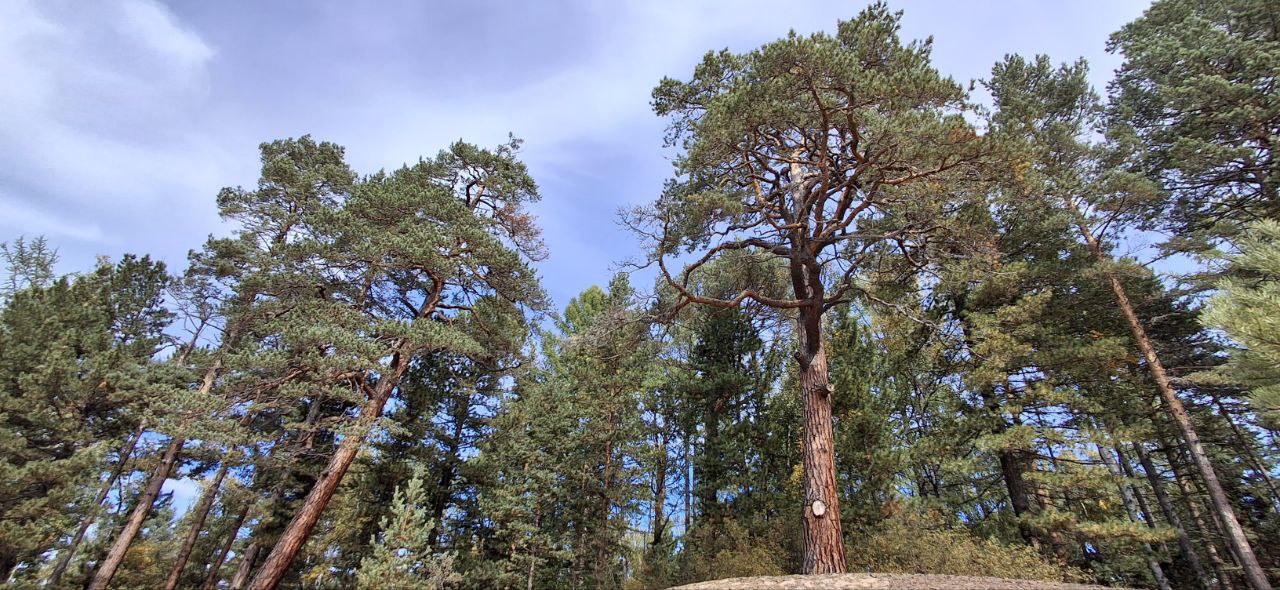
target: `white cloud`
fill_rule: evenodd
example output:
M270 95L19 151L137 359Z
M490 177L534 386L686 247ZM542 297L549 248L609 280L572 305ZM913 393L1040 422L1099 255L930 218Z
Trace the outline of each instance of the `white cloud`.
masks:
M151 0L121 0L91 4L23 1L5 2L0 10L0 68L6 79L0 87L0 159L7 163L0 175L0 190L7 194L0 226L27 226L33 231L102 242L105 237L98 224L113 221L158 204L164 195L202 184L215 175L216 150L188 132L205 95L205 70L214 53L196 34L181 26L167 8Z
M137 38L157 53L171 58L175 64L185 67L198 67L213 56L213 50L196 34L182 27L168 9L150 0L127 0L121 4L122 25L124 30L136 34Z
M102 242L111 240L96 223L83 223L69 222L56 215L35 209L30 205L0 196L0 227L15 235L30 236L41 235L51 237L69 238L84 241Z

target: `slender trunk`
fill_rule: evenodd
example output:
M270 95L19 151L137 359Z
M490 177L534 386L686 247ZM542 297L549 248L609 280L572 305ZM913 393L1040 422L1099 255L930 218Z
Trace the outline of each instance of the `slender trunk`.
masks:
M165 590L174 590L177 586L182 573L188 561L201 532L208 515L211 510L221 485L227 473L228 462L224 459L214 477L204 491L192 517L191 524L165 584Z
M251 573L261 551L262 546L258 541L253 541L247 548L240 562L229 586L229 590L243 590L248 582Z
M1108 266L1105 273L1120 309L1126 320L1169 413L1177 426L1209 495L1215 513L1222 523L1228 542L1239 559L1246 580L1252 590L1270 590L1271 586L1240 524L1184 406L1176 393L1153 345L1138 317L1116 272ZM1083 222L1078 226L1088 246L1098 259L1110 262L1100 244Z
M1068 560L1066 549L1061 533L1055 530L1048 531L1048 538L1050 549L1055 559L1061 564L1065 565ZM1037 506L1041 514L1050 510L1052 506L1048 490L1043 484L1036 484L1034 494L1037 502Z
M46 587L55 587L65 573L79 546L89 529L96 520L101 506L111 489L122 474L140 439L145 430L145 424L141 424L118 454L118 462L108 478L103 484L96 495L90 511L81 522L68 546L62 551L54 568L46 580Z
M613 474L615 419L615 414L611 408L607 413L606 418L607 429L605 442L602 477L601 504L602 513L600 517L601 530L606 535L611 536L610 527L613 515L612 511L613 501L612 492ZM597 539L595 575L601 588L606 586L611 573L607 565L608 559L609 543L605 535ZM611 388L609 394L609 400L617 399L616 389Z
M1185 501L1187 509L1199 533L1212 567L1220 590L1234 590L1235 586L1226 569L1226 563L1217 549L1218 539L1222 539L1221 530L1215 519L1211 519L1216 536L1211 535L1209 526L1204 518L1199 499L1181 468L1181 459L1175 447L1161 436L1159 441L1175 481Z
M1280 492L1266 467L1253 449L1253 438L1245 434L1235 422L1221 401L1215 398L1215 404L1220 414L1230 427L1237 441L1237 448L1243 451L1245 457L1254 471L1259 475L1270 493L1273 505L1280 505Z
M249 586L253 590L273 590L278 586L299 553L358 453L367 434L367 430L380 415L395 385L406 368L408 361L397 354L392 365L394 369L376 387L371 397L363 407L354 433L345 437L308 494L302 506L288 524Z
M439 540L439 536L445 525L444 520L444 515L452 499L452 487L457 474L457 464L455 459L448 459L441 467L441 471L436 490L432 497L430 506L433 524L428 536L428 544L435 548ZM451 449L449 454L456 458L456 449Z
M825 346L821 340L820 325L820 309L802 308L800 314L799 344L800 382L804 416L803 463L804 467L803 552L803 574L845 573L847 567L843 541L835 476L835 457L832 416L832 389L830 385Z
M1190 537L1180 518L1174 508L1165 488L1163 479L1158 474L1148 454L1141 444L1134 442L1133 448L1149 482L1165 519L1174 527L1177 533L1179 546L1184 558L1192 570L1200 587L1204 590L1212 590L1211 583L1200 559L1191 542Z
M536 545L531 544L530 549L530 563L527 576L526 590L533 590L537 561L537 549ZM540 531L541 523L541 509L537 506L537 502L535 498L534 521L534 532L532 536L536 536L536 531Z
M691 526L691 498L692 494L690 472L691 467L690 460L692 454L690 450L691 443L689 434L685 433L684 458L681 471L683 480L683 517L684 533L687 534Z
M1060 564L1066 565L1069 560L1066 543L1062 534L1058 530L1054 530L1049 533L1050 542L1055 556ZM1042 483L1036 485L1036 496L1039 509L1043 514L1055 508L1047 488ZM1059 464L1051 444L1045 444L1045 451L1050 461L1050 466L1053 473L1062 473ZM1064 505L1070 505L1073 500L1069 490L1062 490L1062 494ZM1040 421L1043 425L1043 416Z
M660 429L655 436L655 453L661 458L657 467L655 477L655 486L654 507L651 545L656 547L662 543L667 523L665 510L667 475L667 443L665 429Z
M121 564L129 548L141 530L164 483L171 473L185 439L181 437L173 437L170 442L161 460L152 473L144 490L123 528L112 545L106 557L99 566L87 589L92 590L105 590Z
M1143 549L1149 568L1158 585L1161 590L1171 590L1171 586L1155 553L1150 544L1144 541L1140 543ZM1139 522L1138 510L1130 486L1121 481L1118 486L1127 514L1132 522ZM1099 445L1097 450L1103 462L1112 474L1123 477L1123 473L1117 465L1111 451Z
M210 564L206 577L200 590L214 590L218 583L222 566L225 562L226 558L238 537L239 532L247 518L251 510L252 503L246 502L239 515L232 525L231 529L224 543Z
M1127 456L1123 451L1121 446L1117 445L1115 450L1122 473L1129 481L1129 487L1133 496L1136 501L1143 519L1149 528L1156 529L1157 524L1144 494L1135 482L1137 477ZM1160 555L1169 554L1168 548L1164 541L1159 541Z

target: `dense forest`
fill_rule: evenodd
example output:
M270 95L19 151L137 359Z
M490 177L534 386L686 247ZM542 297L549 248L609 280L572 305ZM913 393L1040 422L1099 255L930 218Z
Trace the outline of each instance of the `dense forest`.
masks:
M528 205L541 197L516 140L486 148L461 141L394 171L353 171L340 146L306 136L262 143L257 186L224 188L215 199L230 232L193 244L186 268L174 269L144 254L104 255L95 267L59 275L57 245L42 237L10 238L0 256L0 580L14 588L461 588L656 588L732 576L856 571L966 574L1168 589L1263 589L1280 579L1280 169L1280 7L1272 0L1161 0L1112 36L1107 48L1125 60L1106 89L1091 89L1086 62L1009 55L968 88L934 68L930 41L901 38L900 14L876 3L828 33L791 34L748 52L710 51L692 73L657 82L651 104L668 125L669 181L647 206L618 212L616 237L637 245L612 278L555 310L539 283L538 264L549 255ZM200 481L194 500L176 502L174 480Z

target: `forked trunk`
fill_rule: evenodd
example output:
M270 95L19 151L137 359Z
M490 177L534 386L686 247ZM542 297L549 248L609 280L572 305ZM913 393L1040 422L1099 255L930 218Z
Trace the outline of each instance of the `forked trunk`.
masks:
M845 573L846 565L835 476L835 457L832 415L832 389L830 385L826 352L819 329L813 329L820 324L820 317L807 317L818 310L802 309L800 315L799 344L800 382L804 416L803 463L804 468L803 549L803 574Z

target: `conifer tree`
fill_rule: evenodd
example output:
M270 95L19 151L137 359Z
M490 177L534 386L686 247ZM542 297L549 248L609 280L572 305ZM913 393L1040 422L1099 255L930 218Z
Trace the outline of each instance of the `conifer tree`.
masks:
M39 278L28 282L0 310L0 442L0 464L5 488L0 501L0 577L8 578L16 567L33 568L37 557L55 546L62 536L95 517L103 497L96 467L104 456L133 440L142 417L154 409L148 394L155 371L151 361L165 341L161 332L170 317L160 304L167 278L163 265L145 257L125 256L118 264L103 263L91 274L63 277L45 286ZM115 459L119 463L128 462L127 451ZM65 551L74 551L75 538Z
M428 513L427 500L421 475L416 475L395 490L389 513L380 523L380 531L371 542L371 553L361 561L356 578L358 589L412 590L431 590L444 588L447 584L458 581L458 576L452 569L453 555L434 553L434 546L429 537L435 526Z
M1280 343L1274 336L1280 332L1280 221L1264 220L1253 224L1246 235L1238 239L1242 252L1230 258L1229 277L1222 282L1201 319L1206 325L1223 330L1240 346L1232 351L1228 363L1200 377L1205 381L1238 384L1249 389L1254 409L1272 431L1280 430Z
M1167 410L1180 432L1251 588L1271 588L1182 400L1176 391L1150 333L1140 317L1121 273L1125 263L1112 258L1107 232L1115 230L1116 223L1133 212L1133 203L1152 200L1152 187L1125 172L1107 169L1097 148L1082 139L1096 123L1101 110L1097 98L1087 86L1084 63L1055 70L1043 56L1031 63L1015 55L996 66L990 86L997 106L994 122L1003 138L1026 142L1023 162L1013 164L1040 179L1030 186L1029 197L1049 199L1072 217L1082 240L1097 261L1101 278L1113 291L1115 306L1119 309Z
M959 112L966 107L963 89L930 66L930 42L903 43L898 36L900 15L877 3L854 19L839 23L837 34L792 35L745 54L709 52L687 83L667 78L653 91L657 114L670 117L670 140L683 148L676 165L678 178L652 207L635 211L628 222L645 239L649 258L681 299L680 303L732 307L748 301L796 313L797 354L804 412L804 573L842 572L845 568L832 432L831 390L823 338L823 314L830 308L848 300L858 291L858 276L872 263L878 243L908 248L929 230L947 179L972 159L979 141ZM744 273L740 291L728 298L707 297L690 291L691 282L709 261L734 255L750 266L752 257L785 264L791 282L788 292L766 291ZM687 252L692 260L681 270L672 270L668 264Z
M303 354L329 397L350 403L357 411L329 461L249 586L256 590L272 589L280 584L406 372L420 355L436 350L488 358L518 348L524 332L523 310L541 305L542 294L528 262L544 255L537 228L522 207L537 198L536 186L515 156L518 140L490 151L459 142L432 158L390 173L372 174L353 185L350 192L322 205L309 234L290 245L307 253L307 265L320 270L318 280L275 295L276 304L295 310L272 327L290 349Z
M1280 130L1280 90L1273 79L1280 66L1280 29L1275 22L1275 5L1267 0L1228 0L1216 3L1191 0L1158 0L1140 17L1113 34L1107 48L1125 58L1111 86L1112 98L1108 114L1110 136L1124 148L1130 168L1156 180L1169 194L1167 199L1149 201L1143 226L1164 231L1171 237L1163 246L1170 251L1201 253L1240 237L1247 224L1259 219L1280 217L1280 163L1275 152Z

